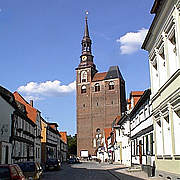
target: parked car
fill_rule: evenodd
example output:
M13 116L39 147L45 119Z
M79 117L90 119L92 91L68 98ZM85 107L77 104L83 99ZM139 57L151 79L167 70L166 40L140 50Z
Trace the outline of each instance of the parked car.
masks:
M69 164L73 164L76 163L76 158L70 158L68 161Z
M43 171L41 166L40 163L34 162L22 162L17 164L19 165L19 166L23 172L27 180L40 180L42 176L42 173Z
M18 165L17 164L14 164L10 165L0 165L0 180L25 180L25 177L22 171Z
M46 166L45 164L46 170L50 170L54 169L59 170L61 167L61 163L59 159L54 158L52 159L48 159L46 162Z

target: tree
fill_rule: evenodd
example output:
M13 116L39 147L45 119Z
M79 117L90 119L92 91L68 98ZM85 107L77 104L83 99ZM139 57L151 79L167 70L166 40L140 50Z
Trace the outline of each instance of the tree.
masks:
M75 155L76 157L77 153L77 139L76 135L73 136L69 135L67 136L68 150L68 156L73 155Z

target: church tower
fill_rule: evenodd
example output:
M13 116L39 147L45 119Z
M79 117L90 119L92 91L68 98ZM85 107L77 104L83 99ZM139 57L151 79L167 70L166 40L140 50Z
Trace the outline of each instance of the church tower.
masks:
M85 17L85 25L84 34L81 45L82 45L82 52L80 58L80 62L76 70L76 104L77 126L77 155L81 157L81 152L88 151L88 155L95 155L98 147L98 143L96 138L98 134L103 132L104 128L110 128L114 119L115 119L117 115L121 116L122 112L124 112L126 107L125 88L125 83L121 74L119 70L118 66L111 66L108 71L109 72L98 73L96 66L93 61L92 48L91 49L92 42L90 38L88 26L87 17Z
M77 118L77 148L78 156L80 156L80 151L88 149L88 150L91 149L92 145L92 135L91 108L91 103L90 99L91 99L90 89L90 85L94 75L97 72L95 64L93 62L93 57L91 49L92 42L89 35L87 16L85 18L85 25L84 36L81 43L82 47L82 53L80 57L80 63L78 67L76 69L76 90Z

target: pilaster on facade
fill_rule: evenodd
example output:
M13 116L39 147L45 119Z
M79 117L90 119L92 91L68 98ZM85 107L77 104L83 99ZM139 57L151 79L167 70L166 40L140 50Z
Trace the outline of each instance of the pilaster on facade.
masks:
M173 14L173 22L175 23L175 27L176 41L177 42L176 45L177 52L177 56L180 57L180 7L180 3L178 4L173 8L175 8ZM180 58L178 60L178 65L180 68Z
M168 40L167 35L164 31L162 34L162 38L164 43L164 54L166 62L167 75L167 79L169 79L170 75L170 62L168 50Z

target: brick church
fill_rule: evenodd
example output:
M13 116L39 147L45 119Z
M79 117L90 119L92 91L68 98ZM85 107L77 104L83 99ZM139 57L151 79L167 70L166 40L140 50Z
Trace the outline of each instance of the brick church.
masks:
M96 151L98 147L97 136L98 135L103 132L104 128L109 128L112 126L112 122L117 115L121 115L125 111L126 107L125 86L125 82L119 70L118 66L111 66L107 72L99 73L93 61L92 49L91 48L92 42L89 35L88 25L86 16L85 21L85 25L84 36L82 40L82 53L80 57L80 63L76 69L76 88L77 126L77 155L81 157L81 151L86 151L90 155L96 155Z

